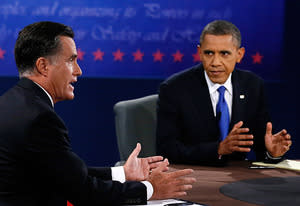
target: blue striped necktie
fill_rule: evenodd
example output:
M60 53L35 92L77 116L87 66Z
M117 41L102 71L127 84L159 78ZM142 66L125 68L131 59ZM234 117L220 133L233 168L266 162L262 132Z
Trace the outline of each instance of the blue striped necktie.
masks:
M226 89L224 86L220 86L218 89L219 95L219 100L216 107L216 114L218 122L218 124L220 132L220 140L223 141L226 137L228 133L230 120L228 107L226 101L224 97L224 94Z

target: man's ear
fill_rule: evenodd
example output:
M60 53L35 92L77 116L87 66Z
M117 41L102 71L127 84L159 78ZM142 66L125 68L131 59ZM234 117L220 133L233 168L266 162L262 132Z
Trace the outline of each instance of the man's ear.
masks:
M200 59L202 62L201 57L201 49L200 45L197 45L197 50L199 57L200 55Z
M242 47L238 49L238 54L237 61L235 62L240 63L242 59L244 56L245 52L245 48L243 47Z
M42 75L45 76L49 75L48 74L48 70L49 60L43 57L39 57L36 61L36 64L35 64L37 72Z

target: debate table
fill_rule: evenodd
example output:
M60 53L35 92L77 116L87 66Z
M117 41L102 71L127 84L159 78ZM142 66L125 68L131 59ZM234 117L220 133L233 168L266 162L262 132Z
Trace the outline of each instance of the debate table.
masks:
M280 169L248 169L251 163L246 161L241 161L239 162L230 162L227 166L223 167L198 166L190 165L170 165L170 170L173 171L179 169L190 168L194 170L194 172L191 176L195 177L197 181L193 184L193 188L188 192L187 196L184 196L182 199L204 204L211 206L249 206L260 205L258 204L254 204L236 199L226 196L220 192L220 187L232 183L239 181L263 178L264 181L266 178L283 177L295 177L300 176L300 172L290 170ZM299 196L299 194L294 194Z

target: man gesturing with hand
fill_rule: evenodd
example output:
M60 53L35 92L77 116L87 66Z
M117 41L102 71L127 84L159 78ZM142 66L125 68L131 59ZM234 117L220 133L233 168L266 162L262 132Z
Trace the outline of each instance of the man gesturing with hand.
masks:
M159 90L157 125L157 153L169 159L170 163L222 165L230 160L241 160L250 159L260 161L266 160L276 162L281 160L292 144L291 137L285 129L273 135L271 121L267 106L263 79L251 72L236 68L236 64L241 62L245 53L245 49L241 44L241 34L238 28L230 22L223 20L216 20L206 25L201 33L198 51L202 63L175 74L170 77L161 84Z
M30 24L20 31L15 46L15 57L20 79L17 83L0 97L0 157L1 161L0 168L0 206L66 206L67 200L76 206L101 205L146 204L148 199L177 197L185 194L194 180L184 176L193 173L189 170L167 173L169 163L160 156L145 158L137 158L142 146L139 143L128 159L124 167L103 168L95 167L87 167L83 160L72 150L67 128L64 122L57 114L54 109L54 104L61 101L74 99L74 84L81 75L82 71L77 62L78 55L75 43L73 30L68 26L58 23L46 21ZM176 192L164 185L157 184L160 180L175 188ZM163 193L164 189L170 189L170 193Z

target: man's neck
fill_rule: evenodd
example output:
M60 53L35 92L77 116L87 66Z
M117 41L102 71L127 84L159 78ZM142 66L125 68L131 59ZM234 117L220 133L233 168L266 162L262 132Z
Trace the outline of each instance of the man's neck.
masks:
M54 106L54 101L52 97L45 87L41 80L40 79L33 76L27 75L22 77L25 77L31 80L32 81L38 86L46 93L50 100L53 108Z

